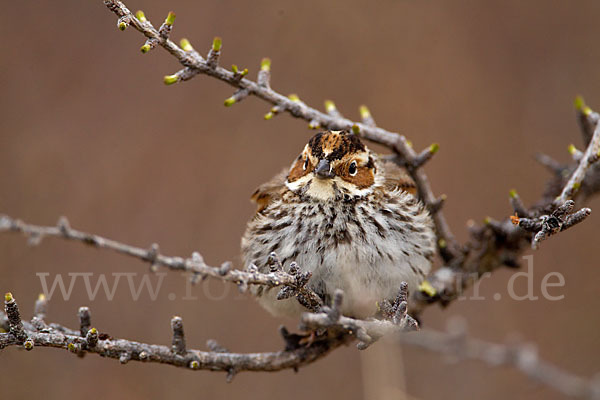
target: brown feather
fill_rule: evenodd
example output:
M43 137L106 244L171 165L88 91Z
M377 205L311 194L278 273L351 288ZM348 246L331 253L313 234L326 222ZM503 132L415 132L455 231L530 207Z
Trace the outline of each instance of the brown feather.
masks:
M384 171L383 171L385 179L385 186L387 190L391 190L400 189L408 192L414 195L416 194L416 186L414 182L405 170L400 167L394 163L390 161L384 161L382 164Z
M285 187L285 181L287 176L288 170L284 169L269 181L259 186L251 196L251 200L257 204L257 213L259 213L265 209L271 202L280 197Z

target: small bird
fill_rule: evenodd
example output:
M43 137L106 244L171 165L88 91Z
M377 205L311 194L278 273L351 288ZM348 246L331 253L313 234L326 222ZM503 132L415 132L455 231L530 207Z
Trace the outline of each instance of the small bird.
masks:
M365 146L354 133L346 131L324 131L313 136L291 166L257 189L251 198L259 207L249 223L242 239L242 254L245 265L255 264L260 272L269 272L268 256L274 251L285 267L295 260L300 270L313 272L307 286L322 298L324 304L329 304L336 289L344 290L344 299L341 312L345 315L358 318L371 317L378 311L377 303L385 299L393 300L399 292L401 282L407 282L410 290L414 290L430 270L435 251L435 237L433 224L427 208L415 197L416 187L405 171L392 162L383 160ZM257 285L252 291L262 306L274 315L296 317L307 311L294 297L277 301L278 288L265 288Z

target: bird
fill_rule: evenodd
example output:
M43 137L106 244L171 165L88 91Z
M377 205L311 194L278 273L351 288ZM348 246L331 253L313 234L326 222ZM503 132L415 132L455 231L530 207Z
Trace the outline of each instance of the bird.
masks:
M405 170L371 151L353 131L329 131L316 133L291 165L255 191L250 199L258 206L256 212L249 221L241 242L242 259L246 266L252 265L260 272L270 272L269 256L275 252L285 269L291 263L302 272L312 272L307 287L316 293L325 304L329 304L338 288L343 291L344 299L341 309L343 315L358 318L372 318L378 311L378 305L384 300L393 300L397 295L402 282L406 282L410 291L415 290L431 269L436 247L436 237L433 223L428 209L416 196L416 186ZM307 310L295 297L277 300L279 289L256 285L251 290L261 306L276 317L298 317Z

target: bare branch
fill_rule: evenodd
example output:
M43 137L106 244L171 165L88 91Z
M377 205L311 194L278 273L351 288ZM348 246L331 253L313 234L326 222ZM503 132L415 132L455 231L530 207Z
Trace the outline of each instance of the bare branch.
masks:
M172 319L173 341L172 346L155 345L114 338L105 333L100 333L93 327L82 337L80 330L76 331L57 324L51 324L40 329L31 323L21 321L16 300L8 293L5 299L5 313L0 312L0 350L10 346L17 346L21 345L30 350L34 347L49 347L60 348L81 355L87 353L95 353L104 357L116 359L123 363L134 361L152 362L199 370L225 371L230 381L236 372L247 371L277 371L285 369L295 369L318 360L349 340L349 336L341 333L330 335L325 339L315 341L305 346L295 346L279 352L255 353L244 354L218 350L212 347L211 351L187 350L183 338L182 321L178 316Z
M507 345L492 343L468 337L464 328L447 332L442 332L430 330L422 330L417 334L408 334L396 336L399 342L408 345L422 348L433 352L447 355L459 360L473 360L480 361L491 367L509 366L515 368L531 379L556 390L564 395L576 398L589 399L600 399L600 379L588 380L565 371L539 358L535 346L530 344L522 344L516 343Z
M35 237L37 245L45 236L56 237L77 241L97 248L106 249L137 258L152 265L162 266L172 270L188 272L201 276L206 276L240 285L257 284L273 287L287 285L298 287L301 277L297 277L280 270L266 274L260 273L255 270L246 271L231 269L231 263L227 262L218 267L208 266L198 253L189 258L167 256L160 253L158 245L154 244L147 249L140 248L126 244L94 234L76 230L70 227L66 218L62 217L56 226L39 226L25 223L5 215L0 215L0 233L5 232L21 233L29 237Z

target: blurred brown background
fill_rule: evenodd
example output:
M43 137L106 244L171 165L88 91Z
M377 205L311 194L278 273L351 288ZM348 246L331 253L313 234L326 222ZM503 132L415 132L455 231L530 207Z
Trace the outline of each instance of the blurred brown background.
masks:
M320 108L324 99L332 98L346 115L356 119L358 105L367 103L380 126L406 134L419 149L438 141L442 150L426 168L436 192L449 195L445 212L457 236L466 239L465 220L507 216L511 211L507 200L509 188L516 188L527 203L537 200L548 175L531 157L539 150L566 161L569 142L582 146L572 104L575 94L583 94L591 107L600 108L600 4L596 1L376 1L127 1L132 11L141 7L157 26L171 9L178 14L172 38L188 37L203 54L216 34L224 38L222 65L248 67L254 79L261 57L273 58L272 86L284 94L295 92L307 103ZM62 2L3 2L0 78L0 212L35 223L53 224L64 214L75 227L145 247L157 241L165 253L185 256L199 250L210 264L232 259L239 266L239 239L254 208L247 199L253 190L296 156L311 133L304 122L282 115L267 123L261 118L270 106L252 97L228 109L221 104L232 88L204 76L168 88L161 78L181 68L162 48L142 56L143 37L135 30L117 31L116 18L99 0ZM64 351L40 348L28 353L12 348L0 352L0 386L5 397L54 399L87 396L137 399L183 396L187 398L398 398L404 389L414 398L558 399L562 397L507 368L490 369L478 363L448 364L436 354L378 344L362 354L351 345L296 373L242 373L229 385L220 373L186 371L166 366L135 363L124 365L92 355L82 360ZM564 301L512 301L505 293L512 271L502 269L480 285L485 301L460 301L445 310L431 308L424 315L425 326L440 328L450 316L464 315L474 336L500 342L516 331L526 340L538 343L541 356L572 372L591 378L600 368L597 236L599 200L588 205L596 211L584 224L544 243L535 257L534 294L538 295L543 275L554 270L564 274L566 286L550 292L565 295ZM184 301L185 283L178 273L167 274L156 302L145 293L134 302L123 279L112 302L101 295L90 303L80 280L68 302L55 295L48 319L75 327L77 306L91 306L93 325L116 336L154 343L170 343L169 317L176 314L183 316L189 347L204 348L205 339L214 338L235 352L274 351L283 346L276 329L281 322L294 329L296 321L274 319L233 287L214 282L194 289L197 301ZM0 292L13 291L27 318L41 287L35 272L63 273L74 272L148 272L147 266L137 260L49 238L33 249L18 235L0 236ZM504 295L501 301L492 300L495 292ZM517 285L521 293L526 289L524 280Z

